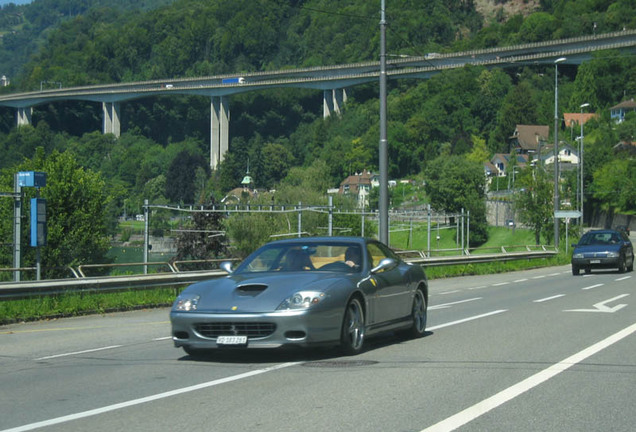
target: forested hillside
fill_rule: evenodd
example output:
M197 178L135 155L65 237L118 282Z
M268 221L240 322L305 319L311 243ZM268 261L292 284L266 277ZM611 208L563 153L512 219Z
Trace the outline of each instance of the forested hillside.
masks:
M18 4L21 2L12 2L0 7L0 73L11 78L20 74L22 66L40 49L45 42L48 34L62 23L86 13L91 9L106 8L106 13L111 15L110 19L116 19L131 13L147 11L169 3L174 0L146 0L142 1L132 0L38 0L31 4Z
M348 99L343 116L322 120L322 92L290 89L238 95L231 98L230 151L217 173L208 172L210 100L196 97L157 97L122 103L122 137L101 136L101 106L93 103L65 102L35 107L33 127L15 129L14 110L0 107L0 168L10 168L25 158L32 158L38 146L46 152L72 150L81 166L101 173L113 197L111 214L121 214L125 205L138 211L144 197L154 202L196 202L211 194L220 199L240 182L248 166L258 188L279 190L278 200L298 201L292 192L287 197L281 191L302 187L305 198L322 196L327 187L335 187L351 172L377 169L378 123L378 85L373 84L347 89ZM68 86L250 72L375 60L379 58L379 0L192 0L160 1L36 0L30 5L2 8L0 19L3 36L0 66L17 72L3 92L38 91L44 81ZM438 157L508 152L508 139L517 124L553 125L554 83L553 67L540 66L502 70L471 67L438 75L428 80L402 80L389 82L389 161L391 178L423 178ZM387 2L387 50L390 56L419 55L555 39L636 28L636 3L632 0L506 0L491 1L453 0L402 0ZM579 67L561 66L559 94L562 112L576 112L585 101L601 116L585 132L590 154L586 183L591 185L604 165L621 158L612 149L620 140L633 141L636 127L633 116L617 127L610 121L608 108L636 94L636 58L616 52L605 52ZM574 144L575 135L568 133L564 137Z

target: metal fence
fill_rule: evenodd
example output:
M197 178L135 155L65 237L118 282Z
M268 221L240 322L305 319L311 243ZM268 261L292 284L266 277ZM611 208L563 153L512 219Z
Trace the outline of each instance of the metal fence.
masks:
M149 289L162 286L181 286L200 281L224 276L228 274L224 270L216 269L192 271L184 271L179 267L194 263L217 263L224 260L196 260L194 261L179 261L172 263L139 263L83 265L71 271L73 278L51 280L8 282L0 282L0 300L7 300L37 296L55 295L64 293L101 292L111 292L135 289ZM428 267L458 264L478 263L530 259L549 258L558 254L555 249L550 250L545 246L513 246L515 247L501 247L498 253L473 253L466 249L462 255L432 257L421 251L397 251L404 261ZM167 267L163 272L147 274L96 277L86 276L85 270L98 267L152 265ZM0 269L6 271L14 271L17 269ZM525 250L517 251L512 251L520 248Z

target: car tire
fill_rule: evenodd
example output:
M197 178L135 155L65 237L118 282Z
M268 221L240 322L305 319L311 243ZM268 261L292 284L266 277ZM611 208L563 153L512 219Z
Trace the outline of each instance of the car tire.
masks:
M632 256L632 260L631 264L627 267L627 271L630 272L632 272L634 267L634 259Z
M580 273L580 268L578 266L572 265L572 273L574 276L578 276Z
M624 256L619 259L618 273L625 273L626 269L626 260Z
M585 270L585 274L591 274L591 269L590 267L586 267Z
M407 335L412 338L419 338L425 335L427 320L427 307L426 298L422 289L417 289L414 296L411 314L412 325L407 331Z
M362 350L365 333L366 333L365 328L364 310L360 301L356 296L349 301L345 310L341 333L340 348L344 355L358 355Z

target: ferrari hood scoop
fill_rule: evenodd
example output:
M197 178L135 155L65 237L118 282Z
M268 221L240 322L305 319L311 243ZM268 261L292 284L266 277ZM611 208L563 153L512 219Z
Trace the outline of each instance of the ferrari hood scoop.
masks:
M237 293L243 296L252 296L252 297L256 296L264 291L269 287L265 284L246 284L244 285L240 285L236 287Z

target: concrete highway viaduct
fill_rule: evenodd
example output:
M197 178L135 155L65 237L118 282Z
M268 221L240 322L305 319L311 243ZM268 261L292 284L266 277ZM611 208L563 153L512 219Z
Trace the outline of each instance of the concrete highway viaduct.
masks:
M73 100L93 101L102 104L103 118L103 132L120 136L120 108L122 102L154 96L175 94L204 96L210 98L211 109L210 120L210 166L214 170L222 160L229 147L229 97L234 94L275 88L306 88L323 91L323 117L339 114L346 99L346 88L379 80L380 62L364 62L351 64L195 78L170 79L64 88L24 93L9 94L0 96L0 106L15 107L17 126L31 124L34 106L60 101ZM391 58L387 60L387 74L389 79L411 78L426 79L445 70L459 68L469 65L481 65L489 68L500 67L517 67L525 65L552 64L557 58L566 57L565 63L577 65L592 58L594 52L604 50L618 50L632 54L636 52L636 30L625 30L620 32L504 47L445 54L433 53L418 57Z

